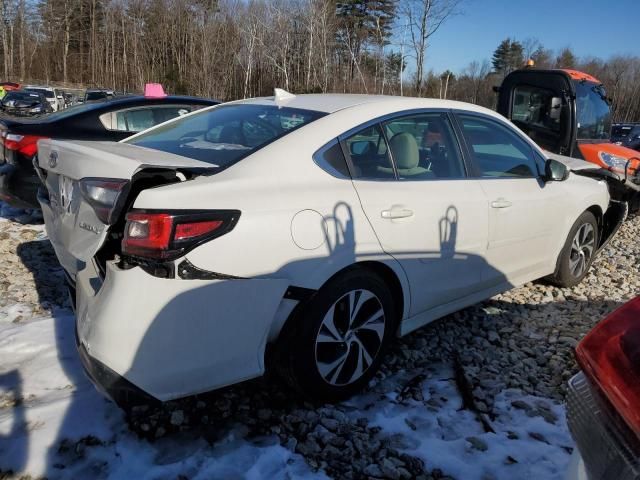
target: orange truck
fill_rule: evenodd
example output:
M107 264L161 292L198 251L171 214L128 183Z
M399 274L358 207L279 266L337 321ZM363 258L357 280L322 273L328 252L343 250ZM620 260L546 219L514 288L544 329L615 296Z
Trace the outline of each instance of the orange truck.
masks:
M509 73L500 86L495 89L498 94L497 110L521 129L542 148L552 153L581 159L594 164L593 176L605 177L608 181L612 199L627 202L632 210L640 207L640 152L611 143L611 107L602 82L589 74L569 69L557 69L547 70L528 67Z

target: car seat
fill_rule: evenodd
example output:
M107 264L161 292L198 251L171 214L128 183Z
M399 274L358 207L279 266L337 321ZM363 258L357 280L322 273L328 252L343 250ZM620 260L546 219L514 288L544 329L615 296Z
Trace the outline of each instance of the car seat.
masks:
M393 136L389 142L389 147L394 158L399 176L403 178L430 175L429 169L419 166L420 156L418 145L414 136L410 133L402 132ZM391 169L384 167L378 167L378 170L385 173Z

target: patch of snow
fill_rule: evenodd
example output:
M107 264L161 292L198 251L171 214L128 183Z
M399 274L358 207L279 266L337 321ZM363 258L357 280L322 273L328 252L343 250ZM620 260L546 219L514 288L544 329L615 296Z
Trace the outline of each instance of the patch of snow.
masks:
M0 322L0 470L52 479L102 478L115 479L173 479L182 474L191 479L228 478L266 479L277 478L327 478L323 475L312 473L302 458L280 445L276 437L250 441L243 438L241 430L229 432L225 438L212 446L202 439L176 435L162 439L152 444L135 436L127 430L122 412L98 393L84 375L75 349L74 316L69 311L61 311L52 318L40 318L21 323ZM78 441L89 436L98 440L87 445Z
M469 480L528 478L552 480L564 478L574 444L567 427L563 406L550 400L525 395L515 390L506 390L497 397L494 410L496 417L490 424L496 433L487 433L473 412L463 408L463 402L456 386L452 369L446 366L430 366L427 377L421 384L423 401L399 399L396 393L376 397L374 393L362 395L348 402L355 417L366 417L372 426L381 427L380 436L391 437L399 450L423 460L428 470L438 469L455 478ZM515 408L511 403L519 401L531 405L537 405L550 412L549 416L555 420L550 424L540 416L529 416L526 410ZM389 391L390 384L406 383L409 377L406 372L387 380L384 390Z

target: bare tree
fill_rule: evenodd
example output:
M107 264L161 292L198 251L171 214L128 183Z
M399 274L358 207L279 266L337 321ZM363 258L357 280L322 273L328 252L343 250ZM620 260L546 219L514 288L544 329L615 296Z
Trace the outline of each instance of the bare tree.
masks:
M421 94L423 85L425 64L425 57L429 39L434 35L449 18L458 13L463 0L402 0L402 5L400 10L407 19L411 40L411 46L413 50L413 57L415 61L416 72L415 77L415 90L417 95Z

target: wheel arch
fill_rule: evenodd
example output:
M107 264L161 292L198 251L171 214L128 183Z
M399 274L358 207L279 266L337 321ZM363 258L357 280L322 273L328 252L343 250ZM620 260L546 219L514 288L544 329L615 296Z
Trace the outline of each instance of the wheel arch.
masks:
M316 291L319 290L331 282L336 278L353 269L365 269L381 277L390 290L394 303L396 318L399 325L408 315L410 303L410 293L408 281L400 264L392 260L389 262L374 260L367 260L350 264L336 271L326 279ZM291 311L280 327L278 333L272 337L275 344L279 343L282 337L285 337L294 329L296 318L309 300L311 296L300 301Z

